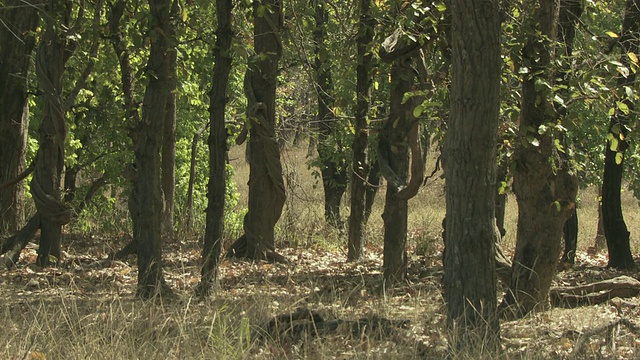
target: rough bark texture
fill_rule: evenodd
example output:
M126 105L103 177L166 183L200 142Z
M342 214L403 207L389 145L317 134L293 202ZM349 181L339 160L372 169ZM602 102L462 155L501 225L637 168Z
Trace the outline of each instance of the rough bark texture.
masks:
M565 87L556 93L566 102L570 100L570 82L572 74L571 67L571 60L574 40L576 31L576 27L583 10L581 0L561 0L560 5L557 36L559 45L558 54L560 57L560 67L556 78L559 79L559 84ZM576 208L574 207L570 217L565 223L563 229L564 245L564 251L561 261L565 264L573 265L575 261L575 257L577 248L578 230L578 217ZM561 159L566 162L571 161L569 155L569 151L572 146L572 141L567 136L566 132L561 132L559 135L561 143L565 150L560 152ZM558 120L566 127L571 127L565 120L567 113L567 108L562 103L554 102Z
M68 28L70 7L64 2L51 1L46 7L45 30L37 52L36 63L36 70L39 87L42 92L43 100L43 115L39 131L39 146L34 174L31 184L31 190L37 209L40 214L40 245L38 251L37 263L42 266L46 266L60 258L61 250L62 226L70 221L71 210L61 201L61 174L64 167L64 155L65 139L67 132L62 98L64 66L68 57L65 53L66 43L66 35L63 31Z
M539 135L538 129L540 125L555 121L554 110L551 101L552 93L540 84L551 84L550 67L553 53L552 44L557 34L557 24L559 8L557 0L542 0L532 14L530 27L532 31L529 35L523 51L523 65L531 70L524 75L521 112L521 121L519 133L520 144L515 153L514 176L513 188L517 199L519 209L516 248L510 287L501 306L505 316L521 316L536 308L546 307L549 303L548 299L549 289L556 270L561 248L562 227L574 208L578 185L576 178L557 154L553 136L549 131Z
M0 121L0 185L12 180L23 171L25 164L26 140L28 125L27 79L30 62L29 58L35 45L35 39L31 32L36 29L39 17L35 6L23 6L22 1L16 0L4 1L4 6L0 8L0 64ZM23 198L24 194L23 185L19 182L0 192L0 233L12 233L18 230L24 219L24 213Z
M635 268L630 246L630 234L628 230L622 213L621 196L622 177L624 166L624 154L629 145L627 141L628 129L635 106L622 89L625 86L634 87L636 73L630 70L628 76L618 75L617 81L620 97L619 101L627 106L628 113L621 111L619 106L613 105L616 109L615 114L610 119L607 144L605 152L605 165L602 189L602 203L603 225L609 253L609 267L620 269L631 269ZM632 52L637 54L640 34L639 26L640 8L640 0L627 0L622 27L622 32L619 42L621 49L621 55L620 62L625 66L629 67L629 58L627 54Z
M254 2L254 45L256 56L251 58L245 78L244 88L247 99L247 114L250 138L248 150L250 162L249 199L248 213L245 217L244 226L245 234L232 245L228 254L234 256L275 261L286 261L283 257L275 252L274 228L281 215L283 206L286 198L279 149L275 134L275 102L277 81L278 63L282 55L280 32L283 23L282 12L282 4L280 0L264 0Z
M163 199L164 204L163 209L163 217L162 221L163 233L168 239L174 239L174 216L175 194L175 168L176 146L176 100L175 87L176 65L176 55L175 51L171 51L170 56L170 71L172 92L169 94L167 102L162 144L162 173L161 177L162 181Z
M373 28L375 21L371 13L371 0L359 0L360 17L356 44L357 42L356 90L357 102L355 114L355 134L352 146L353 159L352 164L350 205L351 211L349 219L348 242L348 261L356 261L361 257L363 250L364 232L366 180L368 176L366 149L367 151L368 134L367 129L368 125L367 116L369 105L369 94L371 82L372 55L370 49L370 44L373 39Z
M130 202L134 232L133 240L137 242L138 282L137 295L142 298L149 298L159 295L169 294L170 290L164 281L161 252L162 245L161 226L163 207L160 169L161 165L160 153L162 144L162 136L168 98L170 68L169 55L173 32L170 16L171 1L167 0L150 0L150 35L151 47L146 69L148 82L144 97L141 122L135 124L130 135L133 139L135 160L132 191Z
M452 67L451 115L445 143L446 217L444 268L444 290L450 333L450 344L453 349L469 351L474 353L493 352L499 349L499 324L497 315L495 249L497 238L494 210L494 198L496 182L496 147L500 97L500 22L497 1L479 1L451 2L452 26Z
M325 220L333 226L339 228L343 227L340 211L341 200L346 190L348 179L345 157L341 155L345 150L336 134L338 123L332 112L334 102L333 93L333 83L331 75L331 62L327 52L325 42L326 32L325 27L328 20L328 13L325 7L325 0L315 0L315 20L316 26L313 33L315 60L313 64L316 78L316 89L318 100L318 108L317 121L319 130L318 134L317 149L321 164L321 171L324 194L325 212Z
M378 161L384 161L392 174L396 175L397 179L387 179L387 187L384 211L382 216L384 223L383 272L386 285L392 285L405 279L407 262L406 250L408 203L408 199L401 198L396 195L407 181L409 170L409 151L407 137L410 131L414 131L413 137L417 140L417 123L412 115L414 105L413 101L408 101L403 104L404 94L412 90L415 76L412 66L413 62L410 57L402 57L393 63L391 73L390 116L379 135L378 150Z
M226 185L226 178L227 134L225 124L225 114L227 99L227 88L229 81L229 76L232 66L232 60L230 50L233 37L231 20L232 0L216 0L216 11L218 22L215 47L213 52L215 64L212 77L212 88L210 94L210 111L209 164L208 203L206 214L206 225L203 252L203 263L201 271L201 281L197 290L198 295L209 294L217 278L218 265L221 252L224 226L224 216Z

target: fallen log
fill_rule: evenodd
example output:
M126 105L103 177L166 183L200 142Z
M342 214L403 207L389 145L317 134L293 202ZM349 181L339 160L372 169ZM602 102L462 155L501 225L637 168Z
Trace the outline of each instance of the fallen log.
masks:
M603 303L615 297L624 298L634 297L640 295L640 281L628 276L620 276L618 277L584 285L572 286L552 287L550 291L550 297L552 306L570 308Z

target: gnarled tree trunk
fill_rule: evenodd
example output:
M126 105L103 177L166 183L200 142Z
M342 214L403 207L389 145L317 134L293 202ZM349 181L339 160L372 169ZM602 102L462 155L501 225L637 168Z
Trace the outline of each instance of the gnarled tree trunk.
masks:
M553 135L549 132L537 131L541 125L555 122L554 109L551 100L552 94L549 90L553 81L550 70L553 52L552 47L557 34L557 24L559 9L557 0L541 0L539 5L531 4L533 15L529 26L532 30L527 39L523 52L523 63L530 71L524 75L519 138L521 143L515 152L514 177L513 187L519 210L516 249L510 287L501 305L505 315L521 316L536 308L546 307L549 302L548 294L560 254L563 226L573 210L578 186L576 177L557 154Z
M275 105L278 65L282 52L280 33L282 25L282 4L280 0L263 0L254 2L254 45L256 56L250 59L244 83L247 100L247 114L250 137L248 151L250 167L248 212L244 221L244 235L233 244L228 252L230 256L246 257L252 259L265 259L273 261L285 261L284 257L275 252L275 226L281 215L286 198L279 149L275 134Z
M24 6L23 2L18 0L7 0L0 9L0 65L0 122L0 178L0 185L16 178L24 168L29 114L27 96L27 84L29 65L29 57L35 45L35 39L32 32L36 29L39 17L36 6ZM24 220L24 194L23 185L19 182L0 192L0 234L16 232Z
M34 174L31 184L31 190L37 209L40 214L40 226L41 232L37 263L42 266L46 266L60 258L61 250L62 226L70 221L71 210L61 201L61 174L64 167L65 139L67 132L62 98L64 66L68 58L65 53L65 49L67 40L65 32L68 28L68 23L71 6L65 2L51 1L46 5L45 30L36 55L36 70L38 81L44 100L43 115L39 131L39 146Z

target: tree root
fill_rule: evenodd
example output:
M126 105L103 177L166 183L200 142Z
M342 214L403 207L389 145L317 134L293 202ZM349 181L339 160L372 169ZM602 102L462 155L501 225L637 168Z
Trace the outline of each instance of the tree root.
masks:
M620 276L615 278L584 285L565 287L555 287L551 288L550 293L551 302L553 306L571 308L580 306L600 304L616 297L624 298L638 296L640 293L640 281L628 276Z
M227 258L243 258L253 260L265 260L274 263L288 263L287 259L282 255L276 252L275 250L261 244L258 244L258 248L251 250L248 244L247 234L244 234L233 243L229 248L225 256Z
M0 254L3 254L0 258L0 263L4 268L9 269L15 265L19 259L20 254L27 244L35 235L40 226L40 216L37 212L33 217L31 217L27 223L22 229L12 236L4 240L0 246Z

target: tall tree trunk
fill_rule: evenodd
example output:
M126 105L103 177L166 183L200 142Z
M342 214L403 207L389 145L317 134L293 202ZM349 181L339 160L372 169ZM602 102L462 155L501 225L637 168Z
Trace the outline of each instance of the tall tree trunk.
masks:
M37 261L40 266L46 266L60 258L61 250L62 226L70 221L71 210L61 201L61 174L64 167L64 157L65 139L67 132L62 97L62 83L65 63L68 58L65 53L66 41L66 34L71 6L65 2L52 0L46 5L45 30L37 52L36 63L36 70L38 81L44 100L43 115L39 131L39 145L34 176L31 182L31 190L37 209L40 214L40 225L41 233Z
M193 138L191 146L190 165L188 185L187 198L187 218L186 223L187 229L193 229L194 221L193 207L194 193L194 187L196 171L196 166L197 150L198 144L203 133L210 126L207 123L206 125L197 130ZM217 84L216 80L213 80L213 84ZM224 104L226 107L226 102ZM227 80L228 82L228 75ZM225 151L226 153L226 146Z
M470 350L476 353L493 352L499 349L499 324L497 314L497 282L495 268L495 244L497 240L494 203L496 180L496 148L500 98L500 25L498 1L451 2L452 26L452 67L451 115L445 143L446 165L445 169L446 191L446 225L444 265L444 292L447 310L451 347L456 350Z
M164 204L163 209L163 217L162 222L163 234L170 239L174 239L174 217L175 195L175 169L176 147L176 98L175 87L176 65L176 54L173 50L169 55L171 64L170 76L175 79L171 81L172 92L168 96L162 142L162 173L161 177L162 181L163 199Z
M562 97L564 101L569 101L570 97L569 91L572 72L570 66L576 27L583 10L581 0L561 0L560 5L557 36L560 45L561 65L556 78L560 80L560 85L564 85L564 88L557 93ZM563 234L565 246L561 262L571 265L575 264L575 257L577 249L578 229L578 220L577 209L574 207L569 218L565 223L563 229ZM560 153L563 161L571 161L569 154L569 149L573 145L565 132L561 132L559 136L564 148ZM570 125L565 121L567 109L562 103L554 102L558 120L566 127Z
M254 9L254 45L256 56L250 59L244 83L247 100L247 118L250 123L249 156L250 161L249 200L248 212L244 222L244 235L231 246L229 255L257 259L265 259L273 261L285 261L284 257L275 252L275 226L281 215L283 206L286 198L278 145L275 133L275 109L278 63L282 55L282 47L280 32L283 23L282 12L282 4L280 0L262 0L253 2Z
M378 162L382 162L391 170L388 176L384 211L382 216L384 224L383 271L385 284L390 285L403 281L406 277L407 258L406 253L408 199L396 196L406 184L409 171L409 156L407 136L413 130L417 139L417 128L411 129L416 120L409 116L413 111L414 103L410 101L403 102L404 94L412 90L415 76L411 57L403 57L394 61L391 70L390 115L379 135L378 142ZM395 179L392 178L391 174L395 174Z
M364 223L365 227L368 222L371 215L376 196L381 182L381 173L378 159L376 157L370 156L368 160L369 165L366 167L369 169L367 179L365 193Z
M331 75L331 63L325 43L326 23L328 19L328 12L325 7L325 0L314 0L316 25L313 34L315 60L313 64L316 78L316 89L318 100L318 110L317 119L319 130L317 146L318 155L320 159L322 180L323 184L326 221L333 226L339 228L343 227L340 211L341 200L346 190L348 179L346 162L342 154L345 150L340 140L337 136L338 124L333 114L332 109L334 104L333 91L333 83Z
M576 177L558 155L552 134L538 130L541 125L555 122L554 109L551 100L552 94L544 84L551 84L552 80L551 71L552 47L557 35L557 24L559 9L557 0L541 0L539 5L531 4L531 22L529 26L531 30L523 50L523 65L529 69L523 80L521 119L519 134L521 145L516 149L513 187L519 207L516 248L510 287L501 306L505 315L521 316L536 308L547 307L549 289L556 270L556 266L560 255L563 226L573 210L578 186Z
M209 165L208 204L206 212L206 226L203 251L203 263L201 271L201 280L196 293L201 296L209 294L217 278L218 272L218 266L223 240L226 181L227 134L225 124L225 115L227 100L227 89L232 66L231 47L233 36L231 18L232 0L216 0L216 13L218 21L215 46L213 52L215 64L212 77L212 88L210 94L210 108Z
M631 120L630 117L634 112L635 105L622 89L625 86L634 87L636 75L632 70L627 74L618 74L617 83L620 93L620 99L615 106L615 113L610 119L605 157L605 165L602 189L602 203L603 225L609 253L609 261L608 266L617 269L631 269L635 268L630 246L630 235L623 216L621 202L621 190L624 165L624 154L629 145L627 141L627 137ZM627 0L625 10L622 27L622 33L618 43L621 48L621 63L630 69L630 62L627 54L632 53L638 54L640 5L640 0Z
M360 0L360 17L356 42L357 47L356 86L357 101L355 115L355 134L352 146L353 157L352 164L350 205L351 209L349 220L348 243L348 261L355 261L362 257L364 237L365 203L366 181L368 175L366 149L367 151L368 134L367 130L368 124L367 114L369 109L369 93L371 86L372 53L370 49L373 38L375 21L371 13L371 0Z
M144 103L141 122L137 123L130 134L133 140L135 160L133 182L133 189L131 195L130 209L134 226L134 239L137 243L138 277L137 297L150 298L156 295L167 295L172 292L164 280L161 251L162 245L161 227L163 208L160 170L161 166L160 155L170 81L170 67L169 54L174 35L173 26L170 18L171 0L149 0L150 14L150 26L149 30L151 45L146 71L148 82L144 97Z
M35 43L34 32L38 23L38 9L33 6L25 6L21 0L7 0L0 9L0 68L0 125L0 180L0 185L12 180L21 173L25 165L26 143L29 118L29 113L27 97L27 84L29 65L29 57L33 50ZM0 192L0 234L16 232L24 220L24 186L19 182Z

